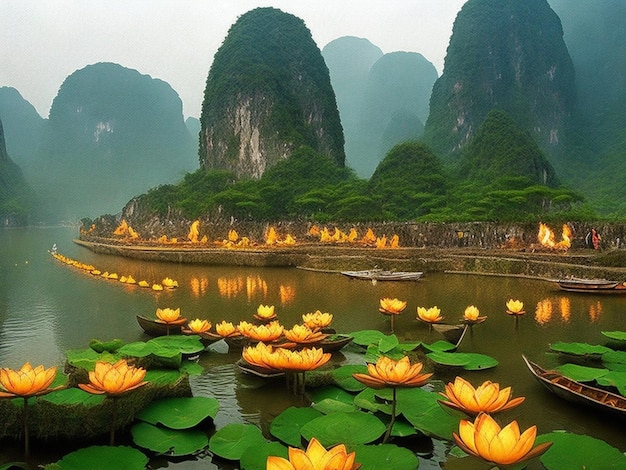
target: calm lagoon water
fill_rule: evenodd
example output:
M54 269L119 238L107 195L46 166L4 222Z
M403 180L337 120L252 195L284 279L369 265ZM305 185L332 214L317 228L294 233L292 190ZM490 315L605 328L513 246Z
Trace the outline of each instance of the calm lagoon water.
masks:
M550 344L559 341L575 341L603 344L602 331L626 330L626 296L599 296L562 293L546 281L513 278L451 274L427 274L417 283L377 283L350 280L338 274L310 272L293 268L254 268L201 266L146 262L96 254L71 242L78 232L76 227L49 227L0 230L0 367L18 368L25 363L63 366L66 350L86 347L92 337L104 340L119 338L127 342L147 339L135 319L136 314L152 316L157 307L180 308L186 318L206 318L213 322L249 320L259 304L274 304L281 323L289 327L301 321L301 314L318 310L334 314L333 326L340 333L372 328L389 332L389 319L377 312L379 298L394 297L407 301L408 307L396 321L395 330L401 340L435 342L440 336L415 320L417 307L438 306L448 323L456 323L467 305L476 305L488 319L464 339L459 351L483 353L495 357L500 363L495 369L461 374L476 385L487 379L513 386L514 396L526 396L525 403L507 415L519 421L522 429L537 423L540 433L561 429L602 439L622 451L626 450L626 438L620 423L596 412L570 404L551 395L534 380L524 366L521 355L525 354L545 366L557 365L556 358L546 354ZM231 422L255 423L265 430L269 421L287 407L297 403L280 388L241 374L234 364L240 353L229 353L222 343L218 343L201 360L208 372L193 383L194 392L218 397L221 408L216 420L216 428ZM54 242L60 253L83 262L92 264L99 269L153 282L169 277L178 281L179 289L160 292L130 286L96 277L58 262L47 253ZM527 313L515 328L515 319L505 315L505 302L510 298L523 300ZM0 463L21 458L18 451L0 442ZM201 466L188 462L163 464L169 468L217 468L205 459ZM444 381L453 380L458 371L437 371L435 378ZM48 462L58 460L54 450L49 450ZM338 360L351 361L349 351Z

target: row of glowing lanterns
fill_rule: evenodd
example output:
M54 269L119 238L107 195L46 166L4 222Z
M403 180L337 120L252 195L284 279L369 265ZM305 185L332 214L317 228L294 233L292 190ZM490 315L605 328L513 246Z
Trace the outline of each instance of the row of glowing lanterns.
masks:
M103 272L92 265L75 260L57 252L52 254L53 257L67 265L89 272L90 274L129 285L136 285L143 288L150 288L155 291L162 291L165 289L172 289L178 287L178 282L168 277L164 278L160 283L150 283L145 280L136 281L132 275L123 275L121 276L116 273Z
M380 249L387 248L399 248L399 236L395 234L388 238L387 235L377 236L369 227L361 237L354 226L347 233L334 226L333 230L327 227L319 228L316 224L308 230L308 235L321 243L348 244L357 244L365 246L372 246ZM226 239L212 241L212 244L217 247L234 248L245 248L259 245L258 243L245 236L240 236L236 230L230 229ZM266 231L263 243L267 246L292 246L297 243L295 237L290 234L281 236L275 228L271 226ZM129 225L123 218L119 225L113 232L114 236L123 237L128 240L134 241L141 240L140 234ZM196 220L191 225L184 242L189 242L193 244L208 244L209 240L206 234L200 237L200 221ZM163 244L176 244L182 242L176 237L169 237L162 235L153 241ZM94 229L93 225L89 231L80 231L84 234L87 234Z
M476 387L458 375L454 381L446 384L440 403L467 415L471 419L461 419L458 431L452 436L457 445L467 453L494 465L514 465L539 456L549 448L551 443L535 444L537 429L534 425L522 432L515 420L501 427L492 415L519 406L525 397L512 398L511 387L500 388L500 384L487 381ZM315 347L292 350L259 342L255 345L244 348L242 355L245 361L265 369L282 371L287 374L302 373L320 368L330 360L331 354ZM352 377L372 389L392 388L394 405L397 388L420 387L426 385L433 373L422 373L422 362L411 363L408 355L396 360L382 355L376 362L367 364L367 373L354 373ZM344 444L339 444L328 450L323 447L316 438L312 438L306 450L290 448L287 459L276 456L268 456L266 469L309 468L328 468L357 469L361 466L355 459L355 452L348 452ZM123 359L113 363L98 361L88 377L88 382L77 384L81 389L93 394L102 394L114 398L145 385L146 369L133 366ZM22 397L26 408L28 398L45 394L55 390L50 387L56 375L56 367L46 369L41 365L34 368L28 362L18 370L0 368L0 397ZM303 315L304 327L315 335L332 322L332 314L317 312ZM180 324L187 320L180 317L180 309L157 309L157 316L162 322ZM396 314L403 309L402 302L395 299L380 299L380 313ZM260 305L255 318L265 321L275 318L273 306ZM523 314L523 303L511 299L507 304L507 313L518 315ZM206 320L193 320L188 324L191 330L208 331ZM480 317L476 308L467 307L466 314L468 320L477 321ZM28 452L28 427L25 413L24 425L26 454ZM384 441L389 437L395 418L393 414ZM434 307L431 311L432 318L440 318ZM243 326L240 331L248 331L252 326Z

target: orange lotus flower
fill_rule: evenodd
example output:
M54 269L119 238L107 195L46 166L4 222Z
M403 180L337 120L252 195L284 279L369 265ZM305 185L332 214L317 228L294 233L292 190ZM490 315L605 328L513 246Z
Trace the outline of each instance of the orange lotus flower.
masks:
M223 321L216 324L215 327L217 334L224 338L236 336L240 336L241 334L235 326L230 322Z
M105 394L113 396L117 396L147 384L147 382L143 380L147 371L142 368L137 368L133 366L129 366L126 360L120 359L114 364L103 361L97 361L94 370L89 372L89 379L91 381L87 384L78 384L81 389L93 394Z
M521 434L517 421L512 421L502 429L490 415L481 412L473 423L466 420L461 420L459 426L459 434L453 433L453 437L461 449L467 453L491 463L498 465L510 465L520 463L543 454L553 443L547 442L533 447L536 436L536 426L532 426Z
M256 366L268 369L272 368L267 364L271 362L271 358L269 358L273 351L272 346L267 345L262 342L258 342L256 345L252 346L244 347L242 351L242 356L245 361L250 364Z
M487 316L479 316L479 309L472 304L465 309L462 320L463 322L471 324L475 323L479 323L486 320Z
M195 320L191 320L188 324L189 330L193 333L204 333L210 330L211 326L212 326L210 322L206 320L194 319Z
M238 331L243 335L255 341L271 342L276 340L282 336L284 328L278 321L273 321L267 324L259 325L254 325L242 320L237 327Z
M441 315L441 310L436 306L427 309L423 307L417 307L417 318L422 321L430 324L435 323L439 323L444 319Z
M323 313L319 310L312 313L303 314L302 317L304 324L313 330L318 329L324 328L328 327L331 323L333 319L333 315L329 313Z
M507 308L506 313L510 315L522 315L525 313L523 303L520 301L511 299L506 302L506 306Z
M266 321L276 318L275 309L273 305L261 305L257 308L257 312L254 316L257 320Z
M306 451L296 448L289 447L289 460L275 456L268 456L266 464L266 470L355 470L360 468L360 464L355 463L355 452L348 453L344 444L338 444L327 451L314 436L309 443Z
M290 350L282 348L276 348L271 356L270 365L272 368L285 371L300 372L314 370L326 364L332 357L332 353L326 353L320 348L305 348L301 350Z
M167 308L156 308L156 316L160 322L169 324L174 325L179 325L183 324L188 320L185 318L180 316L180 308L175 309Z
M14 370L7 368L0 368L0 384L7 391L0 391L0 397L22 397L27 398L32 396L41 395L51 391L49 388L56 375L56 367L45 369L42 364L34 368L27 362L18 370Z
M328 335L320 332L311 330L308 326L304 325L294 325L293 329L283 331L284 336L290 341L301 344L306 343L314 343L319 342L325 339Z
M397 361L385 356L381 356L375 364L367 364L368 374L358 373L353 374L354 378L364 384L372 388L378 389L386 387L418 387L424 385L432 375L432 373L420 374L424 364L420 362L411 365L409 358L405 356L401 359Z
M461 411L470 415L476 415L481 412L494 413L512 408L522 403L525 399L524 397L510 398L511 392L511 387L500 389L499 384L486 381L476 389L467 381L461 377L457 376L454 383L448 383L445 387L445 392L439 392L450 401L441 401L442 404Z
M380 304L379 311L386 315L398 315L406 308L407 302L398 300L397 298L390 299L392 298L380 298Z

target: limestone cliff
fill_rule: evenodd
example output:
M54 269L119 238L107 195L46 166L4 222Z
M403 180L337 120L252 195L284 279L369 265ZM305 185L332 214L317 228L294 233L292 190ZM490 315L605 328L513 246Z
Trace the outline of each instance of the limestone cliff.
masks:
M549 155L559 155L569 120L575 104L575 89L574 68L563 39L563 32L560 20L545 0L469 0L463 7L456 18L444 65L444 72L434 85L430 103L430 113L425 128L425 139L439 154L451 156L469 142L491 109L499 108L511 115L519 126L532 132L533 137Z
M226 169L235 172L238 176L258 178L271 166L289 157L294 150L303 145L309 146L317 152L330 156L340 167L345 164L344 139L335 97L330 82L328 69L309 31L301 19L273 8L257 8L241 16L231 27L223 43L215 55L207 80L202 108L199 157L201 166L206 169Z

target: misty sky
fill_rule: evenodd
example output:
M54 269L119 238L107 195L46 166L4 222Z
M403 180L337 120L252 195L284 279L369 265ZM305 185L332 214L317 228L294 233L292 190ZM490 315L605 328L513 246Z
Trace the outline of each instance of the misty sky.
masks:
M0 0L0 86L13 86L32 104L43 117L47 117L52 102L65 78L76 70L97 62L113 62L166 81L177 91L183 102L183 115L199 117L206 78L214 55L226 36L229 28L239 16L258 6L272 6L303 19L320 49L333 40L343 36L354 36L367 38L384 52L405 51L419 52L432 62L441 75L446 50L456 14L467 0L130 0Z

